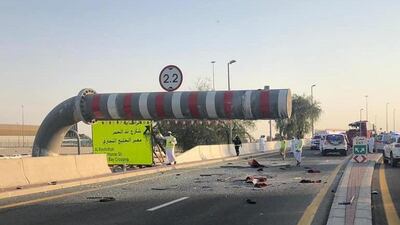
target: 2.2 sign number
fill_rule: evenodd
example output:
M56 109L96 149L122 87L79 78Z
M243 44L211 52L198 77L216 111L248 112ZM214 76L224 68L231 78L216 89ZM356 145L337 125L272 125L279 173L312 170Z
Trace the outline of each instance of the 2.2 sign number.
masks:
M164 74L163 77L164 78L163 83L178 83L178 75L176 74L172 74L172 77L170 81L170 75L168 74Z

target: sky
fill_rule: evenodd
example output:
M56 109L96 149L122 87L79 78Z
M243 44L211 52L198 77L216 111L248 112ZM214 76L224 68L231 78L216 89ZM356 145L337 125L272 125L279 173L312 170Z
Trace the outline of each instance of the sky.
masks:
M290 88L294 94L310 95L310 85L315 84L314 97L321 105L324 113L314 126L318 129L347 129L350 122L360 119L360 111L365 105L367 94L369 120L385 130L385 106L389 101L389 129L393 128L393 108L400 114L400 99L397 95L400 81L400 1L341 1L294 0L290 1L254 1L234 0L172 1L14 1L0 0L0 98L1 106L0 123L21 123L23 104L25 124L39 124L53 107L64 100L77 94L81 89L89 87L100 93L109 92L125 92L162 91L158 81L159 72L165 65L174 64L180 67L184 75L184 82L179 90L193 90L197 79L212 78L212 66L211 61L215 60L215 87L220 90L227 89L227 62L234 59L238 62L231 65L231 89L259 89L268 84L272 88Z

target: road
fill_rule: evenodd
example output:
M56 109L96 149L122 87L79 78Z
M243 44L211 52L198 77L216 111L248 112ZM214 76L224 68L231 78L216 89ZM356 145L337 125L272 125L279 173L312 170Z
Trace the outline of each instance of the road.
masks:
M332 190L342 174L336 170L346 157L338 156L331 156L321 157L318 151L305 150L303 165L297 168L292 157L283 162L277 154L267 156L257 157L258 162L267 166L262 172L247 165L247 160L240 160L181 170L176 170L165 173L127 179L122 181L105 183L51 192L0 200L0 224L12 224L16 225L29 224L51 225L58 224L149 224L153 225L162 224L189 224L193 225L222 224L286 224L290 225L297 224L310 210L309 204L318 200L317 195L322 188L328 185L327 181L330 176L336 177L334 183L318 205L318 210L312 224L325 224L333 196ZM268 177L268 186L264 188L254 188L252 184L248 184L243 181L247 175L263 175ZM300 183L300 179L322 180L322 182L306 184ZM116 201L100 202L96 197L113 197ZM306 173L307 168L319 169L321 173Z
M375 168L372 183L372 190L378 193L372 195L372 208L373 218L374 224L379 225L396 225L400 224L400 218L399 220L400 210L400 168L394 168L388 165L378 163Z

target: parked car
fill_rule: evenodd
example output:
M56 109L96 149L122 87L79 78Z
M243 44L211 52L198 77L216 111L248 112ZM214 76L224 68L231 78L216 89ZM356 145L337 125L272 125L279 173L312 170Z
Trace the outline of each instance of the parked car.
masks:
M385 164L389 164L393 167L396 167L398 162L400 161L400 136L396 135L391 138L384 147L383 155L384 161Z
M346 135L342 134L329 134L325 136L321 142L321 146L320 150L322 155L324 156L331 152L337 152L344 156L348 154L348 143Z
M319 150L320 148L321 135L315 135L311 140L311 150Z

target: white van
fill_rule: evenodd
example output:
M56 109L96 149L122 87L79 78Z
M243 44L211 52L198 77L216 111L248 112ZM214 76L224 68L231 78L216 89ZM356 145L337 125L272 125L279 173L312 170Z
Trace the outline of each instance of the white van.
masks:
M347 155L348 151L348 142L346 136L343 134L327 134L321 141L321 146L320 150L322 155L324 156L328 153L333 152L337 152L344 156Z
M400 161L400 136L398 135L393 135L387 142L387 143L384 147L383 155L383 159L385 164L389 163L392 167L396 167L398 162Z

